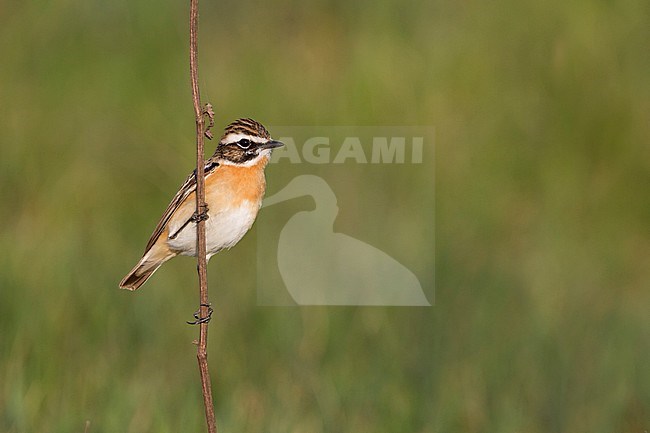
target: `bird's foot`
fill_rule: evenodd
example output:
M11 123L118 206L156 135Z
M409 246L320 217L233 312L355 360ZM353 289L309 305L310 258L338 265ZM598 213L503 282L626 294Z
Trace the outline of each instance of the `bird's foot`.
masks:
M212 312L213 314L213 309L210 304L205 304L201 303L199 309L192 316L196 319L193 321L188 321L185 323L192 325L197 325L203 323L207 323L211 320ZM201 317L200 315L201 307L207 307L207 316L205 317Z
M197 223L200 221L205 221L209 219L208 210L209 210L207 204L205 204L202 208L200 212L194 212L190 220L195 223Z

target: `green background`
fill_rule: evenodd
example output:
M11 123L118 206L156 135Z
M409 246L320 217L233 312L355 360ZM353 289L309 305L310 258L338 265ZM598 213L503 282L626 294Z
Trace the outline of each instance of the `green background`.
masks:
M204 1L201 10L200 54L202 94L215 106L219 128L236 117L250 116L270 125L430 125L436 127L436 306L429 308L262 308L256 306L255 233L210 263L211 298L217 307L210 328L210 360L221 432L641 432L650 429L650 229L650 49L650 5L643 1L526 1L400 2L396 0L307 2L283 0L271 2ZM184 324L196 307L195 263L189 259L172 260L137 295L117 290L117 283L139 256L155 221L194 163L194 129L187 59L187 1L0 1L0 425L1 432L81 432L89 419L91 432L202 432L204 420L193 344L197 330ZM268 168L269 183L278 189L286 179L279 164ZM415 172L404 191L429 183Z

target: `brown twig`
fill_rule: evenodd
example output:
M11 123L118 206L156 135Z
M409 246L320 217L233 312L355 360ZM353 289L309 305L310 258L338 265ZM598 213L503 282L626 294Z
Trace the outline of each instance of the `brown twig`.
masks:
M211 313L208 298L205 219L207 211L205 200L204 146L203 138L206 131L204 115L207 114L212 117L211 109L203 111L201 105L198 82L198 0L191 0L190 7L190 66L192 89L192 93L196 124L197 163L196 168L196 200L197 230L197 247L198 275L200 295L200 304L197 321L200 327L200 331L197 350L197 358L199 367L205 410L206 420L209 433L217 433L207 356L207 337L209 314Z

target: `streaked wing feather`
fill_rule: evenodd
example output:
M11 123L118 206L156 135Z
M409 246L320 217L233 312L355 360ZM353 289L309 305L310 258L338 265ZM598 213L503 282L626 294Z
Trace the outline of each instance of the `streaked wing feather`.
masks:
M152 234L145 248L145 254L153 246L160 236L173 214L187 198L190 194L196 190L196 168L187 178L163 214ZM211 159L206 162L204 170L205 176L211 173L218 168L219 164Z

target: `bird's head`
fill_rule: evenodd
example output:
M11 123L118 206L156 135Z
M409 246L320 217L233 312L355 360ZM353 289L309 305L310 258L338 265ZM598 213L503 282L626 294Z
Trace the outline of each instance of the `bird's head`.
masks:
M215 152L215 156L219 158L225 164L243 166L249 166L254 165L264 158L268 160L273 149L281 146L284 144L272 139L269 133L265 127L259 123L249 118L244 118L235 121L226 127Z

